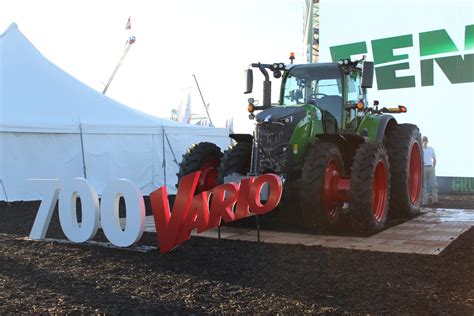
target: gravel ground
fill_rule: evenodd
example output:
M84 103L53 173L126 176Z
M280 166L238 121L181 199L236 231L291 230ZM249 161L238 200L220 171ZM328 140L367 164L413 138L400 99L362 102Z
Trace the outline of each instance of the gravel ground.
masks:
M386 253L289 245L259 244L244 241L216 240L195 237L169 254L161 255L156 251L144 253L90 246L27 241L21 239L29 234L39 202L16 202L9 205L0 201L0 314L17 313L114 313L132 314L168 313L187 314L216 313L325 313L332 312L410 314L431 314L474 315L474 228L467 231L438 256ZM440 206L448 208L474 208L474 197L442 197ZM64 238L59 226L57 212L53 218L47 237ZM155 246L155 235L145 234L140 243ZM94 240L104 240L100 232Z

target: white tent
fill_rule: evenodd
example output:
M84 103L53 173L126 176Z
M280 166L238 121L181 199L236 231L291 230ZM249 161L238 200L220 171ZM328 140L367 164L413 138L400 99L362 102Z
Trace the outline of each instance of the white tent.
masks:
M146 194L166 183L169 193L174 193L179 160L188 147L201 141L214 142L223 149L229 144L228 129L210 128L181 124L149 115L120 104L85 85L50 62L36 49L13 23L0 37L0 176L4 189L0 185L0 200L34 200L42 198L25 186L25 178L56 178L65 179L85 176L100 194L112 178L125 178L131 180Z

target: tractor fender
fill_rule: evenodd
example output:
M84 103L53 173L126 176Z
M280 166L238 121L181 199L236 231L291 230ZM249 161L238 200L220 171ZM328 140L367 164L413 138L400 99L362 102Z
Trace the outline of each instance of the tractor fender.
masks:
M368 115L364 117L357 131L360 135L368 137L371 143L382 143L384 138L386 129L391 126L397 125L397 121L393 116L389 115Z
M229 137L237 142L247 142L252 143L253 137L253 135L247 134L229 134Z
M361 144L365 143L364 137L356 133L352 133L348 133L326 134L318 134L317 139L327 142L330 142L336 144L340 151L344 160L344 164L345 174L350 174L350 168L357 149Z
M382 115L381 117L380 123L377 130L376 143L382 143L384 138L386 129L391 126L396 125L397 125L397 121L396 120L393 116L389 115Z

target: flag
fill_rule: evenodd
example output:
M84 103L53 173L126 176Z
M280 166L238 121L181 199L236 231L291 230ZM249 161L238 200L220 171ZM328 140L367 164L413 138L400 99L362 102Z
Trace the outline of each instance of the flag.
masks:
M178 108L177 121L181 123L184 123L189 124L191 120L191 91L189 88L187 95L183 96L180 104Z
M130 30L131 28L131 17L129 16L128 20L125 27L125 30Z
M229 129L230 133L233 133L233 117L229 118L228 118L225 123L225 127Z

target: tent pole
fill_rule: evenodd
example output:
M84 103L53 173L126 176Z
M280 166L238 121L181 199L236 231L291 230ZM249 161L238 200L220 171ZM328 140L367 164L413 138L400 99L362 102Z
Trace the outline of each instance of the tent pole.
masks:
M165 132L163 126L162 128L162 145L163 161L163 165L162 163L164 174L164 180L165 188L167 185L166 166L166 162L165 147Z
M10 207L10 203L5 189L4 184L2 179L0 179L0 182L2 186L3 190L8 206Z
M83 174L85 179L87 179L86 167L85 160L84 145L83 140L83 136L82 125L80 122L79 127L80 132L81 150L82 156L83 170Z
M169 147L171 152L173 156L173 160L177 166L179 166L179 162L178 164L175 154L171 145L168 137L166 133L165 132L166 141L167 139L168 147Z
M152 168L152 189L155 190L155 181L154 183L155 177L155 168L154 151L155 150L154 135L152 131L151 138L152 142L151 146L151 150Z

